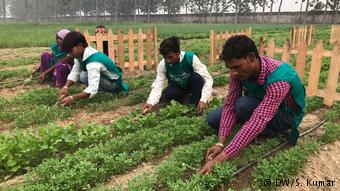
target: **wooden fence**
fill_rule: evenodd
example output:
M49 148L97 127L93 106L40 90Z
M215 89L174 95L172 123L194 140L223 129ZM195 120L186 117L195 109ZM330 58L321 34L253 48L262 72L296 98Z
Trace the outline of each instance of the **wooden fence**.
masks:
M144 34L140 27L136 35L131 27L127 34L123 34L123 32L120 28L117 32L117 34L113 34L111 29L109 29L108 33L105 35L98 33L94 36L90 35L87 29L83 33L89 45L91 42L95 43L96 47L99 51L103 52L103 41L108 41L108 56L113 60L115 60L122 69L129 68L129 71L134 71L136 67L142 72L145 68L149 70L154 65L155 70L157 68L158 60L157 35L157 31L155 27L151 28ZM125 50L126 46L128 50L128 54L127 61L125 61ZM135 56L135 49L137 49L137 56ZM144 49L146 49L146 57L145 53Z
M292 49L288 40L283 44L283 48L278 48L275 44L274 39L270 39L266 47L264 43L263 38L260 38L259 53L263 54L265 51L267 56L274 58L275 53L281 53L281 60L284 62L290 63L291 55L297 55L295 66L297 72L301 79L303 79L306 65L306 60L307 56L312 56L309 72L308 83L306 90L307 96L319 96L324 98L324 104L328 106L332 105L335 100L340 100L340 93L336 91L338 83L339 74L340 66L340 43L337 43L334 47L332 51L324 50L322 41L319 41L316 46L313 50L307 50L307 42L301 41L297 49ZM330 63L326 85L325 89L318 89L318 85L319 81L322 62L324 57L330 57Z
M332 25L331 27L330 42L332 44L340 41L340 25Z
M300 41L305 41L307 44L309 46L313 44L314 31L315 29L314 25L310 25L306 26L301 26L293 27L291 30L291 40L292 48L296 48L299 45Z
M234 35L243 34L247 35L247 36L251 37L251 28L246 28L248 29L242 30L239 32L231 32L225 31L227 32L221 32L218 34L213 30L210 31L210 63L212 64L216 63L216 59L219 59L219 55L222 53L222 49L225 42L228 38Z

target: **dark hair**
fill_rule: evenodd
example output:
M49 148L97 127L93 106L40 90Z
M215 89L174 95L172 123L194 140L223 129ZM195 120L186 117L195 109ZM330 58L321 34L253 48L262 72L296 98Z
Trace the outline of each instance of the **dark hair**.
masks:
M106 27L102 25L99 25L95 28L105 28L106 30Z
M88 46L87 42L85 38L81 33L76 31L71 31L73 32L68 33L65 37L61 46L61 49L66 52L71 52L71 49L76 46L80 43L84 48L88 47Z
M258 59L259 55L257 48L255 44L248 36L244 35L236 35L231 37L224 43L223 50L220 56L220 59L223 60L228 61L232 59L236 59L245 58L250 54L248 53L254 53Z
M180 41L178 37L174 36L170 37L166 39L165 39L161 42L159 50L161 52L159 53L163 55L163 56L171 52L176 53L180 52Z

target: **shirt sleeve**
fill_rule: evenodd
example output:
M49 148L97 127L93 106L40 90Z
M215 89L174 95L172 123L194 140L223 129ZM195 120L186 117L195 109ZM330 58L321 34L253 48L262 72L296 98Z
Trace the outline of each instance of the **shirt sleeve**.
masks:
M166 75L165 63L164 59L158 64L157 69L157 74L156 78L151 87L152 87L152 89L148 98L147 101L148 104L154 105L158 103L160 99L162 92L163 88L164 90L164 85L167 78Z
M203 64L196 55L194 55L193 60L193 66L194 72L199 73L197 74L201 75L205 82L203 87L202 90L200 101L207 103L212 94L213 79L209 73L207 69L206 65Z
M219 132L219 136L226 137L230 135L232 129L235 125L237 120L237 117L235 111L235 104L237 99L241 94L242 90L241 88L240 81L230 73L229 90L228 94L223 107L220 124Z
M223 151L230 157L232 157L242 150L246 146L260 133L264 130L269 121L273 118L281 103L289 92L290 90L290 84L285 81L280 81L272 84L268 86L263 100L262 100L258 106L254 111L251 117L242 127L230 143Z
M88 64L87 63L86 67L88 75L88 87L83 90L83 92L90 94L90 98L92 98L95 94L99 93L98 92L100 77L101 67L103 67L104 66L100 63L98 62L93 62Z
M77 81L78 83L80 72L80 64L78 60L79 59L74 59L74 64L70 73L67 78L67 80L70 80L76 83Z

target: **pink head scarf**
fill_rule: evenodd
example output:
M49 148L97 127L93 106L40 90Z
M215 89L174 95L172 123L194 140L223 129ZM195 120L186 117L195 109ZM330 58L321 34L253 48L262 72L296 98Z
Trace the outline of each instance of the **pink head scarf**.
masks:
M70 31L67 29L63 29L61 30L56 33L57 37L58 37L63 40L65 37Z

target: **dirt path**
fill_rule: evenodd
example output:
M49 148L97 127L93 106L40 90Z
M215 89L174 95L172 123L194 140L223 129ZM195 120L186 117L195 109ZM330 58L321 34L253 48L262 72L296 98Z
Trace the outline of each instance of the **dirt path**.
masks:
M38 56L43 52L45 51L49 51L49 48L47 47L24 47L26 48L22 48L0 49L0 60L13 60L19 58L25 58L29 57Z
M299 183L302 186L284 187L277 189L280 191L314 191L325 190L340 191L340 141L336 141L334 144L322 146L319 153L309 158L303 169L294 179L299 179ZM327 183L331 183L329 184L333 186L327 186ZM316 185L320 185L318 186L313 186L313 182ZM325 183L325 186L322 186L322 183ZM332 185L331 181L335 181Z
M312 112L304 116L302 122L299 127L300 133L307 130L313 126L321 122L324 117L326 111L325 107L320 109ZM251 186L252 182L251 173L253 169L253 167L252 167L243 172L239 175L235 177L235 181L231 182L231 184L227 187L230 187L236 190L241 190ZM312 133L316 136L322 135L324 127L322 126Z
M39 64L40 63L34 63L36 64L32 64L17 66L8 66L2 67L1 66L0 71L8 71L15 70L19 68L24 68L31 69L33 72L33 68L38 68Z
M154 172L153 168L154 166L155 165L149 162L147 163L143 163L136 168L129 172L125 174L121 175L112 176L107 186L107 188L113 189L114 187L118 185L122 186L123 189L126 189L128 185L128 182L134 178L135 177L143 174L144 173L152 173Z
M0 97L2 97L8 99L15 97L15 96L28 90L37 89L41 88L47 85L36 84L32 84L34 85L20 85L15 87L9 88L0 89Z
M228 93L228 86L226 85L222 86L216 87L213 88L212 96L218 98L216 99L221 99L226 98L226 97Z
M138 105L130 106L123 106L108 112L99 112L89 113L84 111L79 113L78 113L72 117L66 120L57 120L57 124L62 126L66 126L70 124L74 124L77 126L81 126L81 124L88 123L106 124L110 124L115 120L121 116L126 115L131 112L135 111L139 104Z

